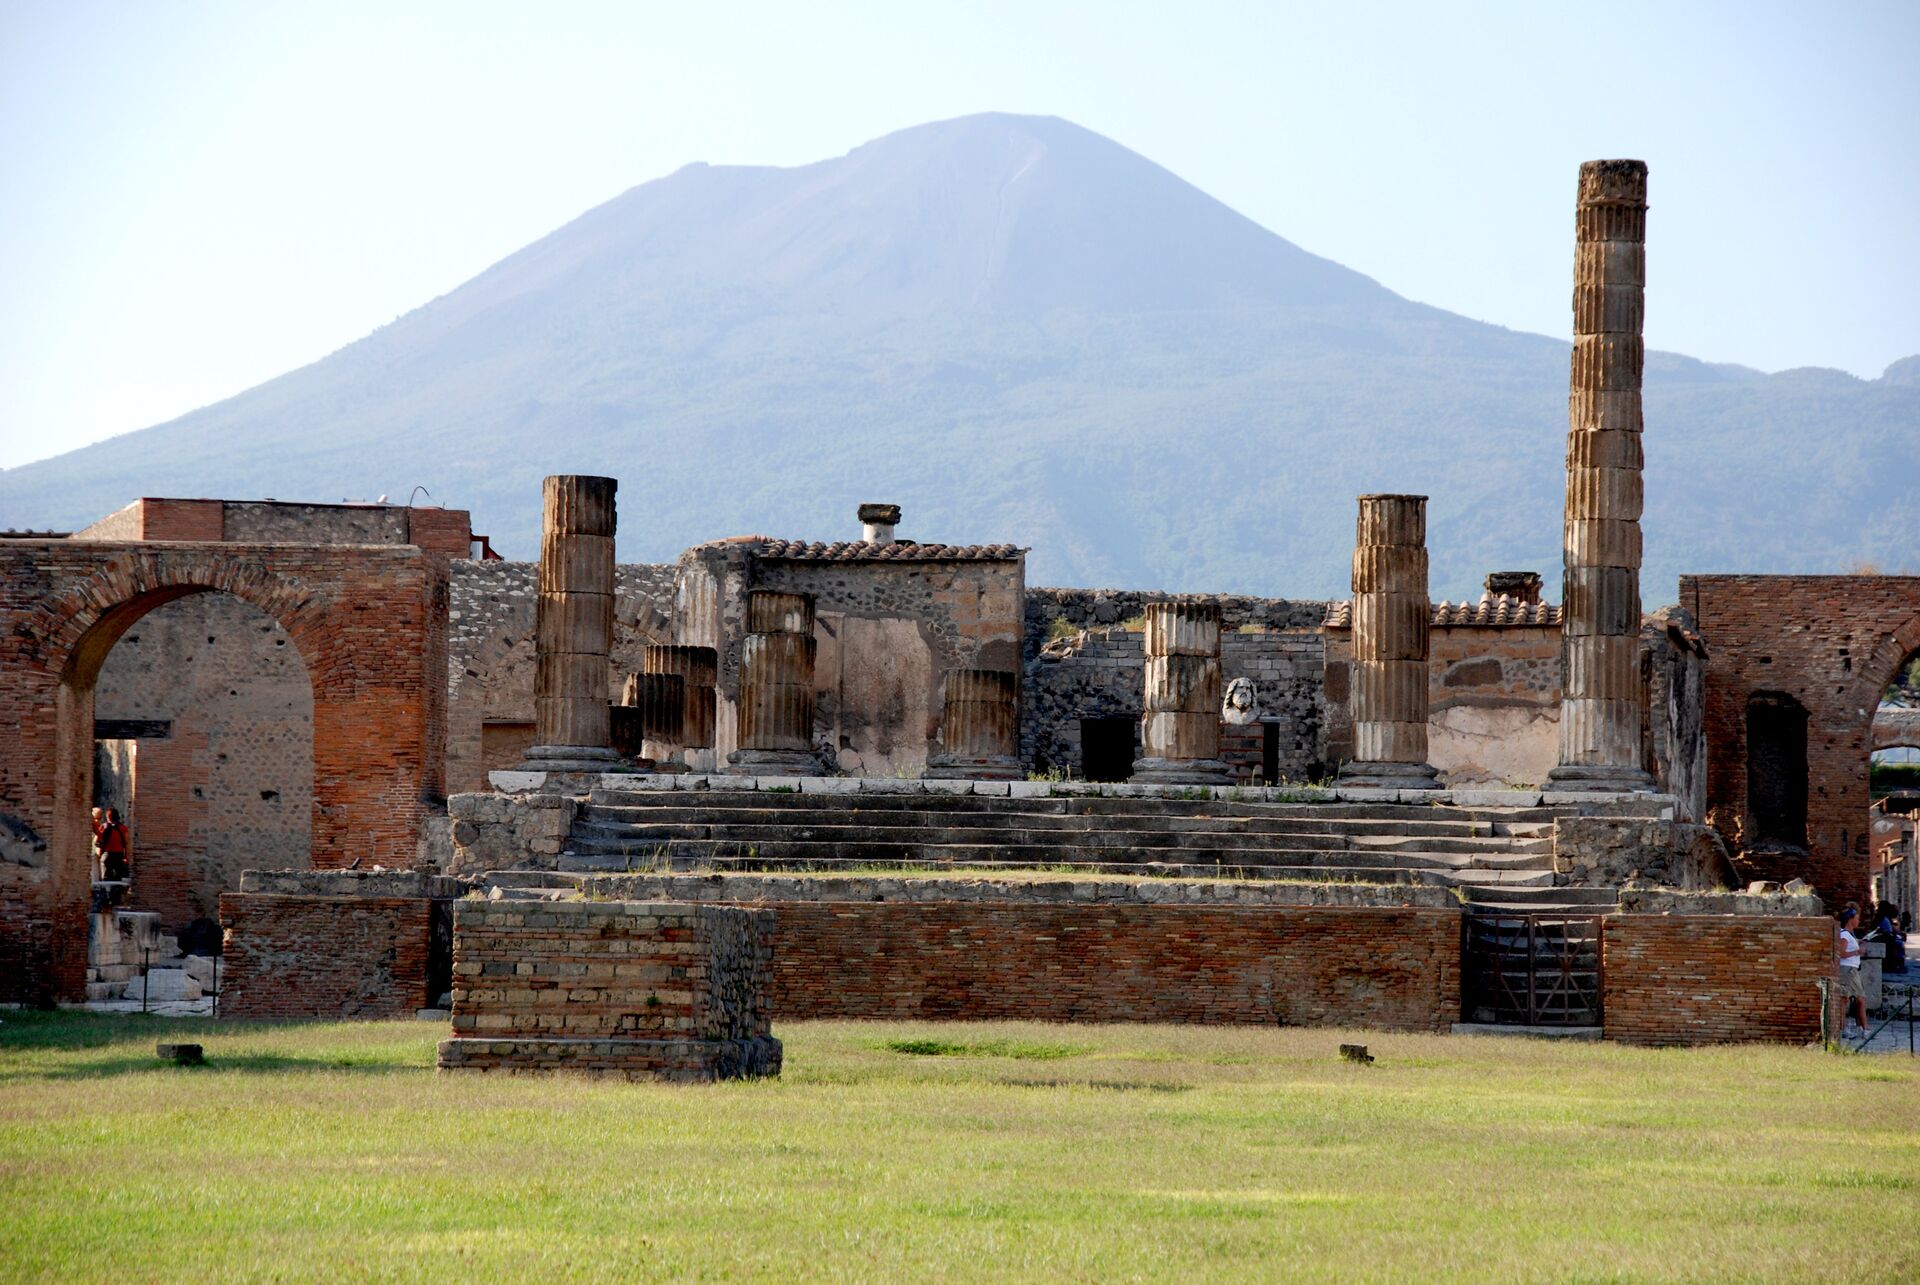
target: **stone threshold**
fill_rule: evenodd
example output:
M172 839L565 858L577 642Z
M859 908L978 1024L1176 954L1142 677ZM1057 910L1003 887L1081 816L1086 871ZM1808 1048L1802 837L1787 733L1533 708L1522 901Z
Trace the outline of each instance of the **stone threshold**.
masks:
M761 776L708 773L629 773L581 776L569 773L553 783L571 794L595 791L706 791L796 793L812 795L963 795L1022 798L1144 798L1302 804L1383 803L1480 808L1627 804L1666 820L1672 818L1675 796L1645 793L1476 789L1404 790L1307 786L1217 786L969 779ZM549 789L549 773L494 770L488 780L496 791L511 794L539 792Z
M1466 1036L1501 1036L1577 1042L1596 1042L1602 1039L1603 1026L1559 1027L1507 1025L1484 1023L1454 1023L1450 1028L1452 1034Z

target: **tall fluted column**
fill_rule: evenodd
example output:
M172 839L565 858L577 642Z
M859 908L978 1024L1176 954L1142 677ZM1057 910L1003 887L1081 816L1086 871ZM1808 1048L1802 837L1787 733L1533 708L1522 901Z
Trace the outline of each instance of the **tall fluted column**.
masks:
M812 743L815 706L813 675L816 651L813 597L803 594L756 590L748 594L747 619L748 633L741 645L737 748L728 758L732 765L774 775L818 775L822 771Z
M680 742L685 761L696 771L710 770L716 766L714 758L716 711L717 652L713 647L655 644L646 646L643 653L642 672L646 674L676 674L682 679L684 686L684 705Z
M609 667L614 615L615 478L558 474L544 480L544 516L536 611L536 736L522 769L541 771L607 771L621 762L611 746L609 711Z
M1145 613L1144 714L1142 724L1142 758L1134 762L1131 781L1146 783L1231 784L1232 770L1220 757L1220 713L1223 695L1220 656L1221 612L1217 603L1176 600L1148 604Z
M1636 659L1641 618L1639 583L1643 495L1642 402L1647 165L1637 160L1606 160L1583 163L1579 179L1564 552L1563 697L1560 725L1560 762L1548 779L1560 789L1645 790L1653 785L1641 762L1644 697Z
M1430 602L1429 595L1425 496L1376 494L1359 496L1353 569L1351 711L1354 733L1354 756L1339 772L1341 784L1370 788L1401 789L1438 789L1437 772L1428 762Z
M1013 779L1021 775L1018 754L1018 707L1020 675L1001 670L959 669L946 673L939 751L930 755L924 777L937 778Z

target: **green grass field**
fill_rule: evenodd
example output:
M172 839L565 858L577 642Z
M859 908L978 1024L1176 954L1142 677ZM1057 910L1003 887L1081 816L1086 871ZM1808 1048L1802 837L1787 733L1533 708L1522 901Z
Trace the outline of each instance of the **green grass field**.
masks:
M438 1025L403 1023L272 1026L11 1012L0 1014L0 1275L8 1279L122 1280L752 1277L1169 1279L1213 1278L1920 1279L1920 1068L1904 1057L1867 1058L1780 1047L1680 1051L1309 1030L787 1023L783 1080L696 1088L433 1074ZM212 1065L191 1070L158 1064L153 1042L178 1036L205 1043ZM1368 1042L1377 1064L1351 1066L1335 1056L1342 1039Z

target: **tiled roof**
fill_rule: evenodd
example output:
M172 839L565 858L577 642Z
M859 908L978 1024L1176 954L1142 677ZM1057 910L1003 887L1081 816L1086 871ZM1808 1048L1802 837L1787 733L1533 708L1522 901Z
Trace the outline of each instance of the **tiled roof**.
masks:
M1018 545L1004 544L956 546L940 544L924 544L902 539L881 545L862 541L813 542L756 537L717 542L745 546L757 557L793 560L863 562L878 561L1010 560L1020 557L1024 552Z
M1483 595L1478 602L1453 604L1443 600L1432 604L1432 627L1521 627L1554 628L1561 624L1561 607L1557 604L1523 602L1508 595ZM1352 609L1350 600L1331 603L1325 623L1327 628L1351 629Z

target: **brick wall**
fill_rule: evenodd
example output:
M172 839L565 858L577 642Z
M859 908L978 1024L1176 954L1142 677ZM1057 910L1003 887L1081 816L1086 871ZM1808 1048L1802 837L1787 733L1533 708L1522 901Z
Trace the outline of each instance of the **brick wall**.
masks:
M773 912L722 906L656 902L513 902L466 902L453 907L453 1038L440 1046L439 1064L443 1069L529 1071L564 1070L639 1078L710 1079L731 1074L778 1073L779 1046L769 1038Z
M0 544L0 726L16 730L0 742L0 919L40 922L49 941L27 952L51 960L47 973L0 975L0 1000L83 999L91 866L87 820L94 752L95 679L116 642L150 610L193 593L227 593L252 603L278 622L308 668L314 703L312 833L315 866L411 862L424 819L442 791L446 647L446 563L412 548L19 540Z
M786 1020L820 1018L1117 1021L1348 1026L1442 1032L1459 1019L1461 912L1449 909L1017 904L788 902L779 905L774 937L774 1015Z
M1707 818L1747 860L1757 878L1807 878L1829 904L1867 897L1868 764L1875 707L1901 663L1920 649L1920 576L1687 576L1680 581L1681 605L1690 610L1711 651L1705 677L1706 784ZM1807 852L1777 848L1762 851L1754 842L1755 818L1748 790L1747 708L1750 698L1761 692L1783 694L1807 710Z
M229 538L225 528L223 503L219 500L147 498L140 500L140 530L137 538L144 540L190 541L221 541Z
M425 897L349 897L229 893L220 898L220 920L225 931L220 1015L238 1019L332 1017L375 1018L410 1017L437 998L427 994L433 903Z
M1635 1044L1678 1045L1750 1041L1810 1042L1820 1038L1819 979L1836 977L1832 921L1824 916L1797 918L1748 916L1614 915L1605 919L1603 1019L1606 1038Z

